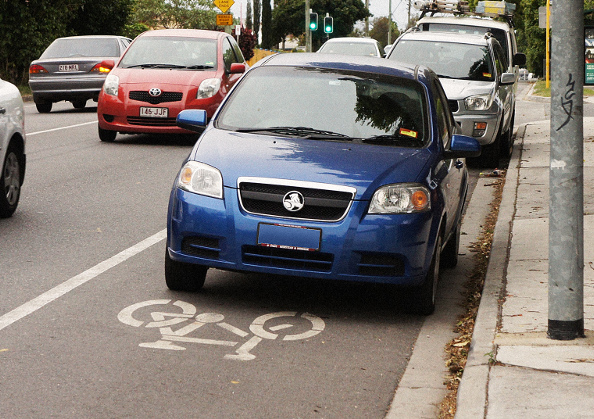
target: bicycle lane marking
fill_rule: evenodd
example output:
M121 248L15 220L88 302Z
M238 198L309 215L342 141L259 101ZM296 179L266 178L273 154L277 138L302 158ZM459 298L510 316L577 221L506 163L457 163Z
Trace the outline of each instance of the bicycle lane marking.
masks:
M166 238L166 228L157 233L126 249L106 260L71 278L5 314L0 317L0 331L21 319L33 313L48 304L54 301L80 286L92 280L101 274L118 265Z

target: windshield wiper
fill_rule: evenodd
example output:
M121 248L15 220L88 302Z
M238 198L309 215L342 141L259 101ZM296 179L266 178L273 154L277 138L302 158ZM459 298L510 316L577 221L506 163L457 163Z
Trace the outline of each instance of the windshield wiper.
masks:
M352 140L350 136L343 134L325 130L321 130L308 127L295 127L286 126L282 127L255 128L237 129L236 132L247 132L249 133L258 132L277 134L302 137L308 139L331 140L335 139Z
M141 68L185 68L187 67L182 65L168 64L162 64L147 63L143 64L140 64L127 66L126 68L136 68L140 67Z
M375 144L386 144L394 143L400 146L406 146L410 147L413 146L417 146L421 144L420 140L412 138L407 136L399 135L384 134L382 135L378 135L367 138L363 138L359 141L366 143Z
M187 66L184 68L189 69L211 69L215 67L212 65L190 65L192 66Z

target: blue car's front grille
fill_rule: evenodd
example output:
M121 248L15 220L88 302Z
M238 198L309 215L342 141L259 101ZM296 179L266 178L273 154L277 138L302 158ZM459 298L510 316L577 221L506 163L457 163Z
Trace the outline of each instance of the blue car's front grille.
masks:
M191 236L183 238L182 242L182 253L207 259L219 259L220 248L219 239L200 236Z
M245 245L242 249L243 262L252 265L281 268L295 270L302 270L324 272L328 272L332 270L333 255L328 253L295 250L283 249L259 246L251 246Z
M403 259L397 255L368 253L361 254L361 259L359 265L359 274L367 276L387 276L392 277L399 276L403 276L405 272Z
M239 189L242 207L249 213L279 217L325 221L337 221L342 219L346 214L354 197L354 192L313 188L291 185L273 184L250 182L240 182ZM296 190L303 195L304 202L303 209L297 212L292 212L286 209L283 202L287 194Z

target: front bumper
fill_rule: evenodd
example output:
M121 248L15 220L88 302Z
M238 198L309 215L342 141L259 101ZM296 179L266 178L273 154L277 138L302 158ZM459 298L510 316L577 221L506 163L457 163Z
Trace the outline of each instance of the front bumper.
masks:
M366 214L368 203L364 201L355 201L344 219L336 222L325 222L276 218L248 213L241 209L236 190L225 188L225 200L211 198L191 193L175 188L172 192L169 205L167 246L170 257L174 260L227 270L328 279L409 285L420 285L424 280L434 250L436 233L439 223L431 212L399 215L370 215ZM291 246L292 234L304 228L320 232L319 247L318 251L304 250L302 246ZM259 245L259 229L264 225L283 230L282 242L279 247Z
M209 120L224 97L217 95L207 99L187 99L188 94L184 93L182 100L175 102L164 102L156 105L140 101L108 95L103 92L99 96L98 111L98 117L99 127L106 130L116 131L123 133L181 134L187 134L193 132L177 127L176 122L177 115L184 109L205 109ZM167 108L167 118L145 117L140 117L140 107L157 108Z

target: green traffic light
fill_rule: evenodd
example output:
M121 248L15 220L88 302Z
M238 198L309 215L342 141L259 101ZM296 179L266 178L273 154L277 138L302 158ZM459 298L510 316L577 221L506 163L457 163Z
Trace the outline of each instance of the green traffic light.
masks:
M318 27L318 14L316 13L310 13L310 20L309 27L311 31L316 31Z

